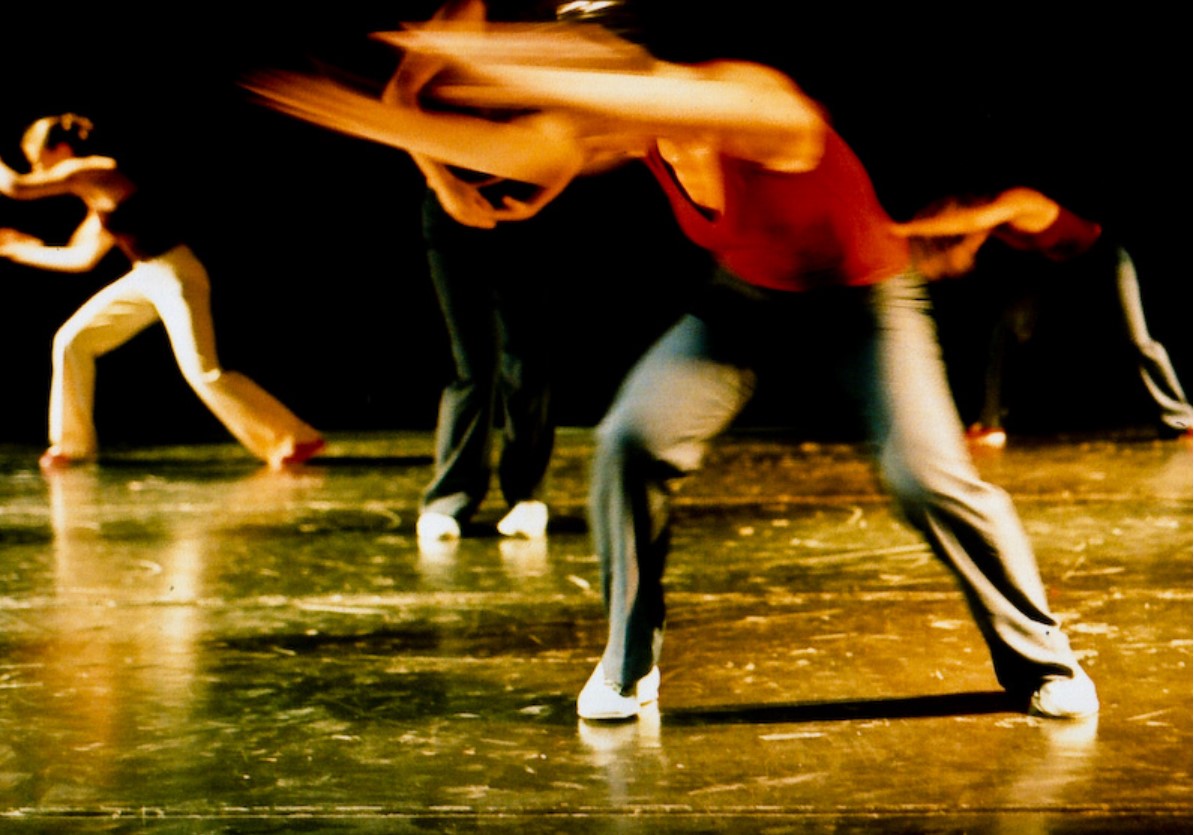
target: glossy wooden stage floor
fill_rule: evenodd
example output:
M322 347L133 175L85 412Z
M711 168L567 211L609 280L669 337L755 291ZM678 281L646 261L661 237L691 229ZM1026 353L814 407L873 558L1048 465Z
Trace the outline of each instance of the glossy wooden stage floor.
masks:
M1012 492L1035 544L1052 602L1101 691L1099 723L1057 723L1030 718L999 694L983 644L951 579L878 494L861 449L755 434L723 439L708 466L679 493L660 708L636 722L602 727L577 723L573 700L597 659L603 631L598 575L583 516L590 433L563 432L550 488L556 513L547 543L502 540L492 530L501 508L489 503L458 546L421 552L414 537L416 496L429 474L431 438L424 434L334 437L328 457L295 473L264 473L234 445L114 451L98 466L42 476L34 449L0 448L0 829L16 831L345 832L1189 832L1191 823L1191 451L1188 443L1138 439L1035 439L978 459L985 475Z

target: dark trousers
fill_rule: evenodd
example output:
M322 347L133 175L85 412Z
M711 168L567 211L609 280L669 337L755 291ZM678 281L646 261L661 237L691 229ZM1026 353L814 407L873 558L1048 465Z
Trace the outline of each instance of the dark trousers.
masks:
M550 416L546 261L535 246L534 220L485 231L463 226L450 219L430 192L424 204L424 228L431 276L450 339L454 376L442 393L436 432L434 477L424 493L422 509L467 520L483 502L491 479L492 436L499 421L503 440L497 468L500 488L507 504L540 497L554 442L554 427Z

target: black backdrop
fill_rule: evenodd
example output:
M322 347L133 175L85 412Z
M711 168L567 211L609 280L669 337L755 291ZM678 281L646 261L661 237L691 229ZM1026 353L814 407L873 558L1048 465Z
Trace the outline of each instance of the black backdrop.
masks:
M192 244L212 273L217 331L223 364L250 374L308 420L327 430L430 429L449 354L419 243L420 178L404 154L292 121L248 102L235 82L247 68L275 66L335 67L363 79L382 79L395 57L364 34L426 15L428 3L248 4L216 10L205 4L162 4L134 13L109 4L90 11L6 12L0 66L0 156L17 166L19 133L37 116L68 110L90 114L106 149L143 178L169 178ZM1184 382L1190 382L1191 272L1184 160L1191 144L1186 27L1124 6L1115 18L1091 19L1092 7L1038 4L1032 10L969 4L946 16L910 7L877 15L862 4L829 12L731 17L696 3L650 2L653 43L677 59L718 53L774 62L822 102L871 171L882 201L898 219L938 196L1029 184L1103 224L1137 259L1153 333L1167 344ZM679 239L659 195L637 166L576 184L543 221L545 255L558 264L557 290L542 303L557 338L557 416L567 425L595 423L630 362L673 317L704 258ZM1103 428L1149 422L1149 410L1116 337L1105 281L1058 311L1014 381L1016 417L1023 429ZM57 326L88 296L125 267L115 256L92 275L53 274L1 263L0 347L8 358L0 441L39 443L43 437L50 341ZM147 443L224 437L175 372L163 332L155 327L101 361L97 418L104 442ZM993 256L977 276L937 287L943 337L960 405L969 419L977 405L986 321L1010 270L1030 281L1035 266ZM744 423L793 426L811 435L842 434L853 425L827 400L812 414L788 408L789 382L765 386ZM20 204L0 200L0 222L62 240L80 217L79 206L67 199ZM808 371L817 357L795 363Z

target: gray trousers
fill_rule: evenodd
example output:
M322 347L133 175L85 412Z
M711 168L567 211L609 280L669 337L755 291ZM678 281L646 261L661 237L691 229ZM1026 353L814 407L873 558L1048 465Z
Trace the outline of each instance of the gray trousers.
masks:
M755 361L768 344L759 334L781 335L780 346L790 342L792 363L840 362L845 381L866 417L881 479L909 521L956 576L992 656L998 681L1011 692L1031 692L1047 674L1070 676L1079 668L1067 639L1050 612L1032 548L1007 494L978 477L964 442L961 423L948 388L925 287L918 275L904 275L874 286L792 294L764 292L722 272L706 309L684 317L645 354L628 376L598 429L590 504L591 524L601 567L609 631L602 659L606 677L626 692L658 662L665 616L662 577L668 550L669 496L676 479L700 468L708 443L734 420L753 393ZM800 330L815 329L817 351L800 351ZM803 317L784 322L787 308L801 308Z

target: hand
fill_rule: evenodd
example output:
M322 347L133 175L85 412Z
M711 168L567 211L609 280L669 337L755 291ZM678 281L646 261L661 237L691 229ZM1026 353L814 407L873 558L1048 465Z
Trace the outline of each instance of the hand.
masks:
M489 201L482 195L479 184L467 183L443 171L438 175L428 176L428 185L435 194L446 213L462 225L484 229L493 229L498 223L497 211Z
M554 199L572 178L565 178L559 185L538 190L534 196L527 200L521 200L508 196L502 197L503 208L493 210L494 219L501 222L525 220L534 216Z

